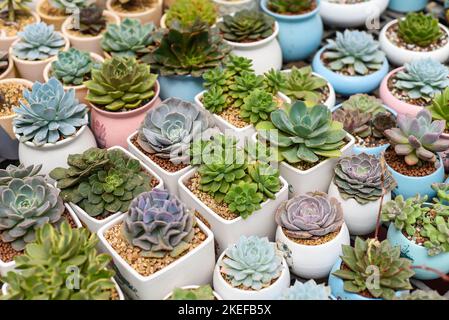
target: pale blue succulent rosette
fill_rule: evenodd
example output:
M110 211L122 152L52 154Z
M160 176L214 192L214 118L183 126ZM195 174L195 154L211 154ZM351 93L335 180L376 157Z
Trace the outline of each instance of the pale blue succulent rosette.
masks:
M428 2L428 0L390 0L389 2L388 9L393 11L405 13L415 11L419 11L423 10L426 6Z
M203 85L203 77L195 77L188 75L164 76L160 75L158 79L160 86L160 92L159 97L163 100L173 97L175 97L192 102L193 102L196 95L204 90Z
M278 300L337 300L331 294L330 288L324 284L317 284L313 278L303 283L297 280L296 280L294 284L284 291Z

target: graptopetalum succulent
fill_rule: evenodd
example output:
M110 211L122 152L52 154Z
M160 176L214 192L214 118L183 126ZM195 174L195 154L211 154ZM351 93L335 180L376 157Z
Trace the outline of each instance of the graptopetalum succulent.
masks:
M324 284L317 284L312 278L306 282L303 283L297 280L295 281L294 285L290 286L289 288L284 290L282 294L279 298L281 300L330 300L331 291L330 287L329 287Z
M447 87L441 92L436 94L432 102L432 104L427 108L431 111L432 117L433 119L440 120L445 120L446 122L446 128L448 128L449 126L449 87Z
M388 240L380 241L376 239L370 239L364 240L357 236L354 246L346 245L342 245L343 253L341 257L345 267L333 272L334 275L340 278L344 281L344 290L353 293L360 293L367 290L374 298L393 299L397 291L409 290L413 288L409 280L415 273L411 268L412 261L408 259L400 257L400 246L393 247ZM373 276L379 280L373 283Z
M172 293L170 300L215 300L214 294L212 289L210 285L203 285L196 288L185 289L181 288L175 288Z
M284 233L291 238L300 239L316 239L339 230L344 222L343 217L343 212L340 204L335 198L331 198L325 193L317 191L295 196L289 200L283 202L278 208L275 214L276 223L283 228Z
M153 189L152 191L143 193L136 197L131 203L128 211L125 215L122 229L122 233L130 244L141 249L140 255L147 257L161 258L168 254L173 257L178 256L189 248L189 244L194 236L194 226L196 222L194 215L177 197L162 189Z
M247 237L242 235L237 243L228 247L222 260L218 262L220 267L221 274L230 282L233 287L243 286L245 288L255 290L260 290L270 285L272 281L280 276L282 271L282 255L276 248L275 243L269 242L266 237L262 238L255 236L251 236Z
M103 15L103 10L95 4L92 4L87 7L80 10L79 21L79 31L83 34L94 36L99 35L106 27L106 19Z
M262 89L257 88L249 93L249 95L244 98L240 110L240 115L243 120L250 123L255 124L263 120L268 120L271 112L277 109L277 104L273 97L273 95L267 92Z
M168 28L174 27L174 22L176 21L183 27L188 27L199 21L205 23L209 26L211 26L216 22L217 18L217 10L213 2L209 0L176 0L169 8L166 13L166 18L165 22Z
M350 96L347 100L342 103L342 108L346 110L358 110L363 113L370 113L374 115L385 112L382 101L374 96L371 96L367 94L357 94Z
M407 165L412 166L417 164L421 161L434 162L437 160L436 152L442 152L449 149L449 140L441 138L446 124L444 120L438 120L432 121L431 113L426 109L421 109L415 117L410 115L399 114L397 117L397 128L388 129L384 132L392 144L397 155L404 156L404 160Z
M28 5L31 0L5 0L0 3L0 12L4 13L5 16L9 22L15 22L17 12L20 11L28 12L29 10ZM0 17L2 17L2 14L0 14Z
M283 14L297 14L306 12L312 8L313 8L314 0L268 0L267 7L272 11L276 13Z
M383 192L387 193L396 187L396 183L390 172L382 167L380 159L374 155L368 155L365 153L360 153L362 154L345 157L339 159L334 169L335 176L333 180L338 189L341 196L345 200L353 198L360 204L364 205L370 202L378 200L381 196Z
M285 94L289 97L294 100L301 100L309 102L313 104L317 104L325 101L321 101L323 98L322 90L327 86L327 81L323 78L312 74L312 68L308 66L297 69L294 65L290 72L285 74L285 83L281 87L280 91Z
M261 192L258 192L258 185L253 182L239 181L238 183L234 183L226 194L224 200L228 205L230 211L239 215L244 219L248 218L253 212L261 208L260 204L263 200L263 196Z
M426 47L432 44L437 42L443 35L439 25L438 19L434 17L430 14L425 14L421 12L409 12L405 18L399 20L398 25L398 29L397 33L400 38L407 43L416 45L422 47Z
M71 48L67 51L62 51L58 53L57 60L53 61L51 65L51 73L59 80L65 85L77 86L82 84L90 74L93 67L94 67L94 63L88 52L83 52L78 50L74 48Z
M35 242L27 245L24 254L15 258L17 268L21 272L9 272L4 279L8 284L7 294L0 297L0 300L108 300L112 298L112 290L115 290L115 285L112 279L114 272L107 267L111 259L108 254L98 254L95 248L98 242L97 235L84 228L72 229L67 222L63 222L58 230L53 226L47 223L41 228L37 230ZM76 284L73 278L74 270L78 271ZM77 285L75 290L73 285Z
M11 180L15 178L22 179L24 180L31 177L38 176L43 176L38 174L42 167L42 165L31 165L26 167L22 163L17 166L13 165L14 164L10 164L4 169L0 169L0 186L8 185Z

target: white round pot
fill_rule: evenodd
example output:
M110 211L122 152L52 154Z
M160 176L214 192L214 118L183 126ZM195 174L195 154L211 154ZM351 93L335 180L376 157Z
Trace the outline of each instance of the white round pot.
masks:
M53 57L50 57L44 60L38 60L34 61L24 60L17 57L13 54L13 46L21 40L19 37L12 45L9 50L9 54L11 55L18 72L22 78L32 81L37 81L44 82L43 72L44 68ZM61 34L65 40L65 47L61 50L66 51L69 49L70 45L69 39L65 35Z
M146 24L151 22L158 26L162 15L163 0L157 0L154 7L142 12L123 12L114 10L112 4L115 0L106 0L106 6L107 10L112 12L118 16L122 20L128 18L140 20L141 24Z
M386 32L389 28L391 26L398 22L397 19L390 22L383 27L380 33L379 38L380 47L385 53L389 61L394 65L401 66L406 63L414 60L426 58L432 58L442 63L444 63L448 60L449 56L449 41L442 47L436 50L428 52L422 52L414 51L398 47L387 38ZM445 33L449 35L449 30L445 25L439 24L442 29Z
M72 47L82 51L90 52L102 56L103 54L103 50L101 46L101 41L103 37L103 33L101 33L96 36L81 36L75 35L67 30L69 30L72 28L73 17L68 17L64 22L61 28L62 33L68 38ZM110 11L104 10L103 15L106 19L108 24L120 24L120 18L114 13Z
M7 79L15 78L16 76L16 74L14 64L14 60L13 60L11 55L8 54L8 66L6 70L1 74L0 75L0 80Z
M213 0L217 7L219 15L222 16L232 14L238 11L245 10L243 9L252 10L257 9L259 3L255 0Z
M192 289L196 289L200 287L201 286L195 285L187 285L189 286L184 286L180 288L186 290ZM223 300L219 294L214 291L213 290L213 294L215 298L215 300ZM171 296L173 295L173 291L172 291L163 298L163 300L170 300Z
M321 3L320 14L325 24L338 27L345 28L363 26L370 27L377 24L380 16L388 6L389 0L371 0L369 1L351 4L337 3L333 3L326 0L322 0Z
M0 31L0 51L8 51L14 41L15 42L18 38L18 36L17 35L11 36L7 36L5 31ZM29 12L34 18L36 23L40 22L41 20L38 14L33 11L29 11ZM1 80L1 76L0 78Z
M335 197L341 205L343 212L345 222L351 235L365 235L369 234L375 230L381 201L380 198L377 200L363 205L358 203L355 199L351 198L346 200L342 198L338 189L332 180L330 184L328 192L329 197ZM383 201L384 204L391 200L391 191L385 194Z
M299 244L289 239L285 234L279 225L276 232L276 240L278 249L282 250L292 273L302 278L311 279L311 278L316 279L327 277L330 271L342 252L342 245L350 245L350 235L345 223L343 223L339 233L335 238L328 242L318 245L307 245Z
M257 291L255 290L246 290L232 287L223 277L220 272L220 264L226 252L223 252L218 259L213 274L213 286L215 290L224 300L275 300L279 298L285 289L290 286L290 274L287 263L283 257L282 262L282 269L281 274L278 279L268 287L262 289Z

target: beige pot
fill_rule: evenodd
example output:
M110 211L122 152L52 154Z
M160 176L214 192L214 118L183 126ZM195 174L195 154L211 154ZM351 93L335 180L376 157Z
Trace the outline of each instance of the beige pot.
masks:
M13 46L22 39L19 38L12 44L9 50L9 53L14 61L14 64L18 72L22 78L32 81L40 81L40 82L44 81L43 70L50 60L55 57L50 57L44 60L31 61L20 59L13 55ZM65 45L62 51L66 51L69 49L70 45L69 39L66 36L62 34L65 40Z
M13 60L11 55L9 53L9 57L8 68L1 74L0 75L0 80L5 79L15 78L16 76L16 74Z
M6 32L2 32L1 34L0 32L0 51L7 51L13 42L17 40L18 36L17 35L11 36L6 36ZM35 21L35 23L42 21L41 20L38 14L32 11L28 12L34 17Z
M69 32L72 23L73 17L68 17L64 22L61 28L62 32L70 41L71 47L78 49L78 50L95 53L99 55L103 55L103 50L101 47L101 42L103 35L102 33L96 36L77 36ZM110 11L104 10L102 15L107 18L108 23L119 24L121 19L114 13Z
M162 16L162 12L163 0L158 0L155 6L147 11L134 13L126 13L113 10L112 2L116 0L106 0L106 8L120 17L121 20L128 18L132 18L140 20L142 23L146 23L153 22L157 26L159 26L159 22Z
M66 20L67 16L61 16L63 17L57 16L51 16L42 11L42 7L45 2L50 1L48 0L39 0L38 4L37 2L36 10L42 21L49 25L51 24L55 26L54 27L56 31L60 31L63 23Z

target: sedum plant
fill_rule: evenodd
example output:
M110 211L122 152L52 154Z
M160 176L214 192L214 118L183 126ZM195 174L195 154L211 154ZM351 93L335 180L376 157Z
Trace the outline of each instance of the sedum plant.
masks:
M58 32L55 32L53 25L48 25L43 22L37 22L39 23L30 24L24 27L23 31L17 33L21 41L14 44L12 48L13 53L18 59L33 61L47 59L58 54L58 52L64 48L66 41L62 35Z
M26 246L24 254L15 258L16 268L21 272L9 272L4 279L8 286L7 295L0 297L3 300L107 300L111 299L112 290L115 290L115 285L112 279L114 272L106 268L112 259L107 254L98 254L95 248L99 240L95 233L90 233L86 228L72 229L67 222L63 222L58 230L48 223L36 231L36 241ZM77 283L73 280L73 271L75 267L77 271Z
M367 94L357 94L350 96L348 100L347 100L342 103L342 109L347 110L358 110L363 113L369 113L373 115L380 113L384 113L385 109L383 106L382 100L379 99L374 96L371 96Z
M87 7L81 9L79 16L79 32L86 35L95 36L99 35L102 31L106 29L106 19L103 15L103 10L95 4L92 4Z
M294 65L290 72L285 74L285 84L281 86L281 90L280 91L287 95L290 98L294 100L301 100L309 102L313 104L319 104L323 97L322 94L322 90L327 86L327 82L324 78L314 75L310 66L303 67L298 69Z
M72 88L64 92L63 85L55 78L51 78L45 83L35 82L30 90L24 90L23 96L24 100L20 100L20 106L13 109L17 115L13 121L16 134L19 135L21 142L30 141L37 146L41 146L47 143L56 143L61 139L67 138L75 135L78 129L87 124L87 119L86 115L88 110L86 105L80 103L75 97L75 90Z
M372 132L371 124L372 114L363 112L356 109L354 110L347 110L343 108L340 108L332 113L333 120L342 123L344 130L353 135L357 136L361 138L365 138L371 136Z
M343 223L343 212L340 204L335 198L331 198L325 193L317 191L308 193L301 195L297 195L281 204L278 208L275 214L275 219L277 224L282 227L284 233L289 237L296 239L315 239L340 230Z
M222 21L218 22L217 26L225 39L229 41L243 43L252 42L262 40L272 35L274 31L275 20L261 11L244 9L235 13L234 15L228 15L224 16Z
M245 288L258 291L271 285L271 282L280 277L282 270L282 255L276 248L275 244L268 241L266 237L262 238L255 236L241 236L238 242L226 249L224 257L219 263L221 275L234 287L242 286Z
M88 52L83 52L78 50L74 48L71 48L67 51L59 52L57 60L53 61L51 65L51 73L60 81L65 85L74 86L82 85L84 81L89 77L93 67L94 67L94 63Z
M0 12L4 12L8 15L6 17L9 22L15 22L16 20L16 14L20 11L29 12L29 10L28 6L31 1L32 0L5 0L0 3Z
M410 268L412 263L409 259L400 257L401 252L399 246L393 247L388 240L380 241L376 239L370 239L364 240L359 237L356 237L354 247L347 245L342 245L343 253L341 257L345 267L331 273L344 281L344 291L358 294L367 290L374 298L393 299L397 291L410 290L412 286L409 279L414 275L414 271ZM373 274L377 275L379 280L373 285Z
M168 254L172 257L176 257L189 249L189 244L194 236L194 232L195 218L193 213L175 196L162 189L153 189L152 191L142 193L135 198L129 206L129 209L124 218L122 232L125 238L132 246L139 247L141 256L148 257L162 258Z
M432 99L432 103L428 108L432 115L432 118L438 120L445 120L446 122L446 128L449 128L449 87L445 89L441 92L436 94L433 100Z
M270 70L264 73L264 89L268 92L273 95L275 95L285 86L286 82L286 74L277 70L273 69L270 69Z
M204 285L197 288L186 289L180 288L175 288L172 293L170 300L215 300L215 295L214 297L213 291L210 285Z
M262 193L265 201L268 197L270 199L274 199L277 192L281 189L280 174L279 170L269 165L269 164L257 161L248 165L248 173L253 182L257 184L257 188L258 192Z
M394 298L394 300L448 300L448 298L439 294L438 291L434 290L430 290L426 291L417 289L410 292L406 292L402 293L397 297Z
M330 287L329 287L324 284L317 284L313 278L303 283L297 280L296 280L294 284L287 289L283 291L283 292L279 299L282 300L330 300L331 291Z
M188 27L199 21L211 26L216 22L218 15L217 10L213 2L209 0L176 0L169 8L166 13L166 18L165 22L168 28L174 27L174 22L176 21L183 27Z
M373 39L373 36L363 31L353 30L355 31L345 30L344 33L338 32L335 40L331 39L329 40L325 50L322 55L322 59L328 63L328 67L334 71L347 73L351 76L360 75L366 75L372 72L379 70L382 66L385 60L385 55L379 48L379 43Z
M302 13L307 11L313 8L314 2L313 0L268 0L267 5L268 9L276 13L280 14L289 15Z
M277 109L277 104L272 95L262 89L257 88L249 93L250 94L243 99L243 104L241 105L240 114L241 118L245 121L254 124L256 124L261 121L268 120L271 112Z
M14 164L10 164L4 169L0 169L0 187L8 185L11 181L16 178L25 180L37 176L43 176L38 174L42 167L42 165L31 165L26 167L22 163L17 166L13 165Z
M256 183L252 182L239 181L238 183L232 185L229 190L226 194L224 200L228 205L230 211L239 215L244 219L248 218L252 213L261 208L260 204L263 200L263 196L262 193L258 192L258 186Z
M398 36L404 41L409 44L413 44L422 47L426 47L438 41L442 37L443 33L440 28L439 24L438 19L429 14L425 14L421 12L411 12L403 19L399 20L398 25Z
M150 66L144 63L140 63L133 57L116 57L104 61L99 69L93 69L91 73L91 80L85 82L86 87L90 90L85 98L92 103L110 112L126 111L138 108L150 101L155 96L154 88L156 81L157 75L150 73Z

